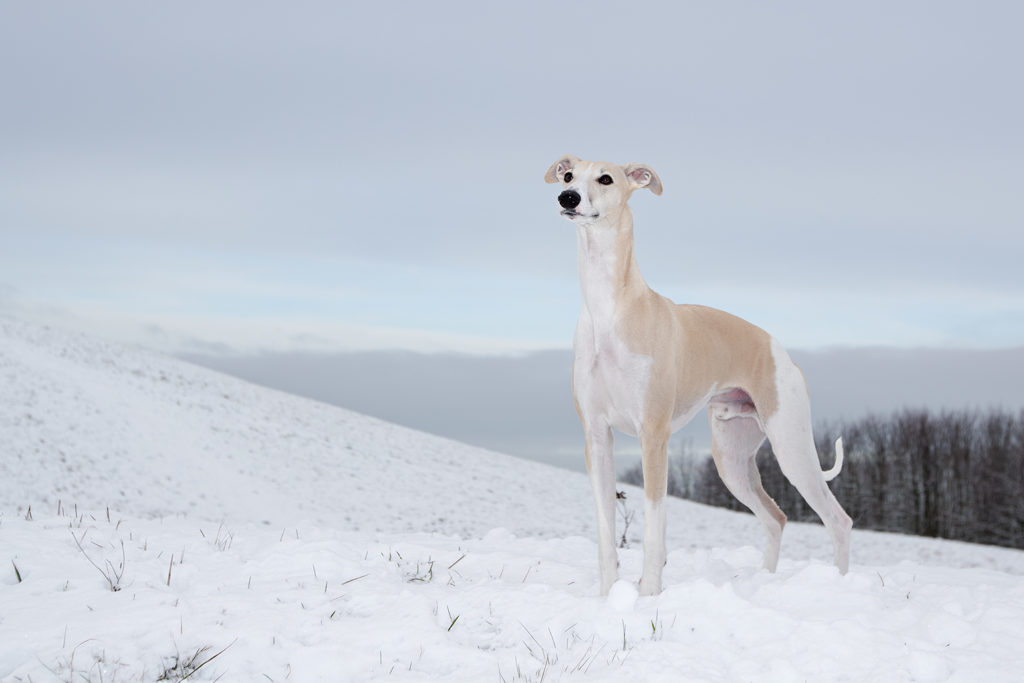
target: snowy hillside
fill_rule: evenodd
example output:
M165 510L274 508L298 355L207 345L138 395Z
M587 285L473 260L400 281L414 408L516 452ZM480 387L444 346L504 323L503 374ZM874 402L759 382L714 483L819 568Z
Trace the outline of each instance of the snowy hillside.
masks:
M827 563L832 551L822 528L791 523L784 533L780 571L773 575L760 571L761 530L753 517L672 500L668 512L669 557L663 595L636 600L624 584L611 599L598 598L591 497L586 477L405 429L343 410L241 382L170 358L69 333L0 319L0 680L171 680L292 681L446 680L457 681L876 681L1017 681L1024 666L1024 552L855 531L852 572L843 578ZM639 578L639 518L630 526L631 547L621 553L623 578ZM628 505L640 508L641 492L628 488Z

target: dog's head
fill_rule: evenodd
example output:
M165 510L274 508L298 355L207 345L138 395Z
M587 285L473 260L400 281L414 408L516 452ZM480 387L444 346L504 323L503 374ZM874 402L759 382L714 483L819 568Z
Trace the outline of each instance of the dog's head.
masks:
M622 166L608 163L584 161L570 155L557 160L547 171L544 179L549 183L562 182L563 191L558 195L558 202L562 209L561 214L578 225L594 223L606 217L616 215L626 203L633 191L639 188L647 188L657 195L661 194L662 186L657 174L649 167L643 164L629 164Z

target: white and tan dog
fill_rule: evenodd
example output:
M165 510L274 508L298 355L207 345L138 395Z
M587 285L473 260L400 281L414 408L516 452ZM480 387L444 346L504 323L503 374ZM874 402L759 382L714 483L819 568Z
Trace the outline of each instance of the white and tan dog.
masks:
M640 439L645 493L641 596L659 593L666 556L664 499L667 491L667 446L670 436L708 405L712 434L712 452L719 474L731 492L758 517L767 533L764 567L775 571L785 516L764 489L753 457L767 435L784 474L821 518L833 539L835 565L845 574L849 560L849 538L852 522L825 484L842 469L842 443L836 442L836 465L826 473L821 471L813 438L809 398L803 374L776 340L760 328L730 314L704 306L678 305L652 291L641 276L633 252L633 216L627 202L633 191L645 187L660 196L662 185L654 170L642 164L619 165L585 161L567 155L550 166L544 180L564 185L558 199L563 215L576 225L582 307L574 339L573 394L585 434L586 461L596 503L601 594L606 594L617 579L618 566L615 542L615 480L612 427Z

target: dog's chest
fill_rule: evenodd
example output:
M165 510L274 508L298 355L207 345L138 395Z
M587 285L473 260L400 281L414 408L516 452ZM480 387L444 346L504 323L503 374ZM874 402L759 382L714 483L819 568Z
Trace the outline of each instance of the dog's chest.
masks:
M615 428L628 434L635 435L643 421L643 411L653 358L632 352L616 333L613 326L602 328L594 325L592 321L582 318L575 339L574 389L581 408L592 417L603 417Z

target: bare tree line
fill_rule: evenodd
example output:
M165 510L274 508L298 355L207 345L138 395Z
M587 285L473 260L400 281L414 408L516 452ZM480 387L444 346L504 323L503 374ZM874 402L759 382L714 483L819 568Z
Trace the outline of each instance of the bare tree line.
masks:
M829 485L858 528L899 532L1019 548L1024 548L1024 411L1016 415L1002 410L976 411L946 411L936 414L923 410L906 409L885 417L871 415L855 421L822 426L817 430L816 441L823 469L833 466L833 441L842 434L846 453L842 474ZM734 510L747 510L724 488L710 456L698 456L684 443L670 459L669 494ZM764 487L792 521L820 521L781 473L767 441L756 455ZM627 483L643 484L639 465L622 476Z

